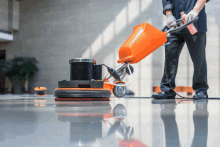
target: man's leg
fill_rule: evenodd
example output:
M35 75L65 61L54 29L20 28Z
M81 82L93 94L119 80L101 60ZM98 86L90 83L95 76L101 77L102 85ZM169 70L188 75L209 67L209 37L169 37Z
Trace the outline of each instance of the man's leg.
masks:
M161 90L167 92L173 91L172 90L174 87L175 89L175 80L178 67L178 63L180 54L182 50L183 46L185 42L182 36L182 35L173 34L168 40L169 43L170 41L170 45L167 45L165 48L165 61L164 72L163 77L161 81Z
M207 96L207 91L209 87L207 83L207 67L205 51L206 45L206 33L198 33L194 35L186 34L184 36L184 40L185 38L189 51L190 55L194 65L193 85L193 88L197 94L203 94L201 98L205 95Z
M182 34L177 33L173 33L172 35L171 33L171 37L169 37L167 42L170 42L170 44L166 46L165 47L165 60L164 73L162 78L160 87L162 92L161 94L157 95L152 95L153 98L165 98L167 94L168 95L175 97L175 93L171 90L174 88L175 88L175 79L177 71L179 57L182 50L183 46L185 42L183 37Z

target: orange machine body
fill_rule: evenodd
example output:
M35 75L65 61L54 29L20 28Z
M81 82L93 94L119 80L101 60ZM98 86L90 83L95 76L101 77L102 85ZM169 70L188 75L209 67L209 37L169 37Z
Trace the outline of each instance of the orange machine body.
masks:
M166 36L168 34L165 32L163 32L149 24L150 23L142 23L134 28L132 33L129 37L124 43L119 50L119 60L116 62L121 63L128 62L131 64L137 63L150 54L161 46L168 41L167 40Z

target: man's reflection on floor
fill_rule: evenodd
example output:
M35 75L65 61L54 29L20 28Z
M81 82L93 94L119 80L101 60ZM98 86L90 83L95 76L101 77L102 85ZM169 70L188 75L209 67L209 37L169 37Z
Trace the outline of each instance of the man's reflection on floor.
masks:
M160 104L161 108L161 117L163 121L164 125L165 135L166 143L166 147L180 147L179 136L178 129L175 117L176 117L175 114L176 103L175 99L167 100L158 100L154 99L152 102L152 104Z
M165 135L166 143L166 147L180 147L179 133L176 121L175 109L177 105L179 102L177 103L175 99L165 100L158 100L154 99L153 101L152 99L152 104L160 104L161 108L161 117L164 124ZM208 100L204 100L192 100L194 103L196 107L196 109L193 113L193 117L194 127L195 128L194 133L194 137L192 142L191 147L206 147L207 145L208 125L208 118L209 112L208 114L207 108Z
M191 147L205 147L207 146L208 128L208 119L209 113L207 109L208 101L209 100L194 100L194 104L196 105L196 109L193 113L193 119L195 131L194 132L194 138Z

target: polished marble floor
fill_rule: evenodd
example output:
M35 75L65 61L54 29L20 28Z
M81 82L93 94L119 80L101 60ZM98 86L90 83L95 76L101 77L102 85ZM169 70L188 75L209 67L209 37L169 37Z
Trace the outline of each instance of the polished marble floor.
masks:
M174 147L220 147L220 100L216 99L206 100L178 99L174 100L155 100L151 98L113 98L108 102L55 102L53 96L47 96L41 97L29 95L25 96L0 96L0 147L50 147L77 147L81 146L90 147Z

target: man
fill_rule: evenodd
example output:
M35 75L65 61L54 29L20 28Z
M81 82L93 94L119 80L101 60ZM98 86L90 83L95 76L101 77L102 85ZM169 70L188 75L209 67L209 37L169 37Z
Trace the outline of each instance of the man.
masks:
M168 39L169 45L166 45L165 50L165 62L164 73L161 82L161 88L160 86L162 92L159 94L152 95L153 98L161 99L168 98L175 98L176 94L173 90L175 87L175 79L177 71L178 66L178 62L181 51L185 43L186 42L194 67L193 84L193 88L196 93L192 98L208 98L207 91L209 87L207 83L207 68L205 52L206 42L207 22L205 10L205 5L209 0L162 0L163 8L163 12L166 17L167 25L169 28L176 25L176 20L181 18L181 12L184 12L186 17L185 21L188 22L194 18L198 15L199 19L194 25L198 31L195 35L191 35L188 29L186 28L178 32L170 34L172 35Z

